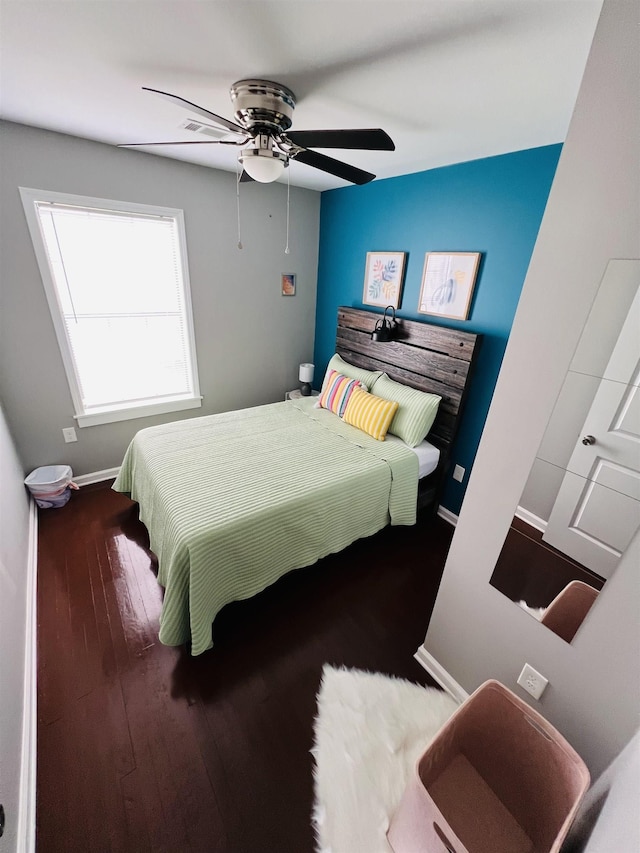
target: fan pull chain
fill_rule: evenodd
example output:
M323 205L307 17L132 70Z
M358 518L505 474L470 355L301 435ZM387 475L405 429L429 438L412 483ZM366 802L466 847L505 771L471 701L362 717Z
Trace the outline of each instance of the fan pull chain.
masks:
M289 243L289 231L290 209L290 163L287 172L287 203L286 226L286 245L284 251L286 255L290 254Z
M241 173L239 162L236 163L237 177L236 187L237 207L237 217L238 239L237 248L241 251L243 248L241 237L240 209L240 190L239 192Z

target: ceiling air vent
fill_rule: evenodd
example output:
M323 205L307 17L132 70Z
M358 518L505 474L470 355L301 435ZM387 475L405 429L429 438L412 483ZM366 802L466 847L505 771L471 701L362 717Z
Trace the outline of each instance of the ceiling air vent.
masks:
M195 133L201 134L214 139L220 139L229 135L229 131L225 129L216 127L191 119L187 119L179 126L183 129L185 129Z

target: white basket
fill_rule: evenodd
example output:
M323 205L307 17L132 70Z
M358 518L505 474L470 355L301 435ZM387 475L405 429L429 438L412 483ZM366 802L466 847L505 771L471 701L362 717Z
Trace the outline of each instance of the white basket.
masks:
M37 468L28 475L24 482L40 508L51 508L63 506L70 498L70 488L78 488L72 482L72 468L67 465L57 465L55 466L45 466Z
M54 466L46 466L37 468L28 475L24 483L33 494L44 492L51 492L64 487L72 480L72 470L70 466L66 465L56 465Z

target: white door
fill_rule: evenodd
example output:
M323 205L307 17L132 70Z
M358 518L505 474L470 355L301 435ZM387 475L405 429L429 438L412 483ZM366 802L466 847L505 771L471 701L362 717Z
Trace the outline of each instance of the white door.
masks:
M565 553L602 577L609 578L640 524L640 290L635 298L600 384L571 458L542 539Z

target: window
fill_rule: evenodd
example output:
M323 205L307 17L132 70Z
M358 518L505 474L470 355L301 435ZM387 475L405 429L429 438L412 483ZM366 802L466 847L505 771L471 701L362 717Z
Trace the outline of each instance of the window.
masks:
M22 188L20 190L74 404L77 423L82 427L201 406L197 374L182 211Z

